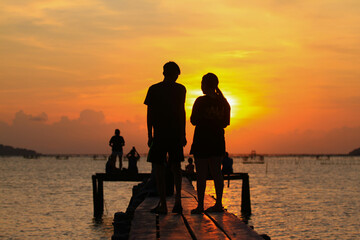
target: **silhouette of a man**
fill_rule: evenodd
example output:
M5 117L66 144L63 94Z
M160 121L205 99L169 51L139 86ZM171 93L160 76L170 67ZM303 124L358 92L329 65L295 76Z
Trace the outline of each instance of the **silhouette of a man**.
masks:
M148 139L148 145L150 149L148 157L148 161L152 162L156 178L157 188L160 196L160 200L157 206L151 210L153 213L167 214L166 195L166 185L165 181L166 167L168 164L173 174L176 191L174 207L172 213L182 213L181 198L181 169L180 162L184 161L183 148L186 144L185 127L185 108L184 108L186 93L186 88L182 85L175 82L180 74L180 67L174 62L168 62L163 67L164 80L156 84L152 85L149 89L144 103L147 105L147 117Z
M115 135L110 139L109 144L112 148L112 157L114 157L116 162L116 156L120 157L119 158L119 168L121 171L122 167L122 163L123 147L125 144L124 138L121 136L120 135L120 130L118 129L115 130Z

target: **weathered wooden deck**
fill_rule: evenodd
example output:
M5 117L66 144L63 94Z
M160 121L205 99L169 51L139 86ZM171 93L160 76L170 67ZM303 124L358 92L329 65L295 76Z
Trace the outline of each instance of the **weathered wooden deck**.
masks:
M234 215L226 211L222 213L191 214L190 211L197 207L196 192L188 179L183 178L182 189L182 198L183 214L175 214L171 213L174 203L174 197L168 197L167 201L169 213L166 215L158 215L150 212L151 208L155 207L158 201L158 197L147 197L136 209L131 224L129 239L137 240L142 239L214 239L218 240L221 239L264 240L258 234ZM215 200L209 196L205 196L205 208L214 205Z
M94 175L92 175L93 191L94 213L94 218L101 218L104 210L104 192L103 185L104 181L143 181L149 178L151 174L149 173L140 173L135 175L131 174L123 173L110 174L102 173L97 173ZM230 180L242 180L241 203L241 210L243 215L250 216L251 214L250 188L249 185L249 175L246 173L232 173L234 174L225 175L223 180L228 180L228 185ZM192 181L196 181L196 174L195 173L191 174L186 174L186 178ZM208 181L212 179L211 177L208 177Z

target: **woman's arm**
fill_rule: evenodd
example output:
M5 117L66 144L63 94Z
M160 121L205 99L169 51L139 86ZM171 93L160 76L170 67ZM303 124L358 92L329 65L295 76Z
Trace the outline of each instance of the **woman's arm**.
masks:
M193 106L191 115L190 120L191 124L195 126L199 123L200 116L199 111L199 101L197 98L196 101L195 101Z

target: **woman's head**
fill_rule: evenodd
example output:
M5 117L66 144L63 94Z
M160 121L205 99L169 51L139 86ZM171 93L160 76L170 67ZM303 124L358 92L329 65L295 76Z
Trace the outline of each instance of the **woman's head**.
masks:
M204 94L215 93L215 90L216 88L217 90L219 81L216 75L212 73L208 73L202 77L201 87Z

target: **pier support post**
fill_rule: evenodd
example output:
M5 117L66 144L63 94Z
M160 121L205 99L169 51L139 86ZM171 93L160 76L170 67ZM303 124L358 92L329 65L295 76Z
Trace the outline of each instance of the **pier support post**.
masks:
M104 211L104 197L103 184L103 180L98 178L98 191L99 203L100 215L101 217Z
M243 180L242 185L242 193L241 208L241 212L246 216L250 216L251 214L251 206L250 195L249 178L248 174L246 174L242 180Z
M93 175L92 177L93 193L93 197L94 217L97 218L101 217L103 213L104 209L103 189L103 180L98 178L96 175Z
M99 203L98 190L97 179L96 175L92 175L92 179L93 195L93 208L94 216L95 218L99 217L100 214Z

